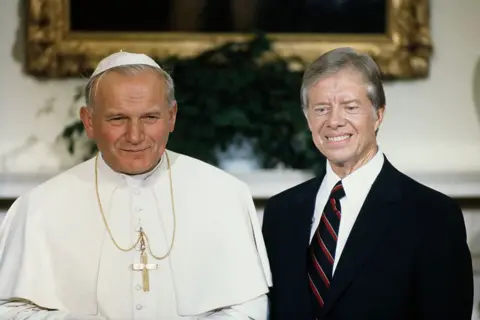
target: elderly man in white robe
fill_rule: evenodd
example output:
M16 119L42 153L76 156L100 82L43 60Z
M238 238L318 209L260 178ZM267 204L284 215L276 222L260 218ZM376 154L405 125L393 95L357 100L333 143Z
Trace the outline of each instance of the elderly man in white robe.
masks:
M220 169L190 157L167 150L167 140L174 127L177 111L172 79L154 60L143 54L121 52L110 55L101 61L92 75L86 89L86 106L79 112L88 136L96 142L99 152L95 157L62 173L18 198L8 212L0 230L0 319L226 319L267 319L268 309L267 295L271 282L269 265L254 204L247 185Z

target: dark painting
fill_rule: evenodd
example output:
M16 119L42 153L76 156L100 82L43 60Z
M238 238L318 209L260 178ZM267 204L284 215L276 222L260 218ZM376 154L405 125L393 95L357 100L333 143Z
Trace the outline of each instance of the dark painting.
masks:
M261 31L269 33L364 34L384 34L386 30L388 0L134 0L118 0L114 1L100 0L70 0L70 31L77 32L152 32L231 33Z

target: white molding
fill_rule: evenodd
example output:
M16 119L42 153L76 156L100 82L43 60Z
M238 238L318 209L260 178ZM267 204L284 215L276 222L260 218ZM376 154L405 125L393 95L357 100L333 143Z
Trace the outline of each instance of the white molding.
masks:
M253 198L260 199L266 199L274 195L314 177L311 173L307 171L286 170L282 171L278 170L257 170L257 171L246 173L232 174L249 185Z
M472 254L472 265L473 271L476 275L480 275L480 255L478 254Z
M15 199L26 192L40 184L49 179L55 175L54 173L0 173L0 199Z
M460 172L438 172L408 173L411 177L428 186L454 198L480 198L480 171L464 171ZM234 175L248 184L253 197L257 199L264 199L305 181L312 177L311 173L303 171L289 170L260 170L247 173L235 173ZM19 173L0 173L0 199L14 199L41 183L54 176L54 173L37 173L33 174Z
M453 198L480 198L480 171L476 171L466 172L425 172L421 173L417 172L407 173L410 177L420 182ZM247 174L238 174L237 177L249 184L254 198L267 198L277 193L303 182L312 177L311 173L299 171L291 171L283 172L264 170Z

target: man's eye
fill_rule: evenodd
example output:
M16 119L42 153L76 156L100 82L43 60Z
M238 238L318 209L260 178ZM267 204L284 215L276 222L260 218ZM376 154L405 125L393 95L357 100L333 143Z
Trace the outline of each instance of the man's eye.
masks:
M108 121L111 122L117 122L117 123L122 121L126 119L123 117L111 117L113 118L109 118Z
M142 119L148 123L154 123L160 118L157 116L147 116Z

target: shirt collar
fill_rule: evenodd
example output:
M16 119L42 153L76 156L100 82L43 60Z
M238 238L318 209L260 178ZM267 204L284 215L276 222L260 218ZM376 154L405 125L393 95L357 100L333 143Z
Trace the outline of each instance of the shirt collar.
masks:
M135 186L136 187L140 186L145 183L148 179L156 173L162 171L161 169L163 166L165 155L166 149L160 160L158 164L153 169L148 172L136 175L130 175L118 172L113 170L105 161L101 153L99 153L99 159L98 163L101 170L106 172L107 176L109 176L118 181L119 180L125 183L130 186Z
M347 198L354 199L363 200L366 196L383 166L384 160L383 152L379 149L378 150L374 157L364 165L342 179L333 171L329 161L327 161L326 168L325 184L328 190L332 190L336 183L341 179L345 192Z

